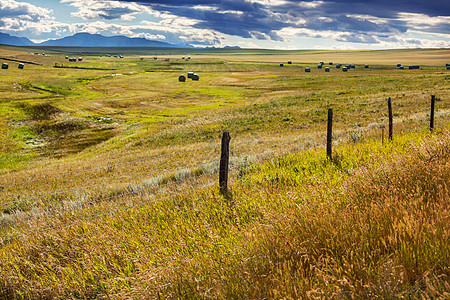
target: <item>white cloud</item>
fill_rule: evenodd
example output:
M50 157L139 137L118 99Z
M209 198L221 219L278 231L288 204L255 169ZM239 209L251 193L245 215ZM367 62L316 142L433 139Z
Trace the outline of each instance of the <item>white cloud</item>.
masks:
M137 3L129 2L124 2L108 0L103 1L93 0L61 0L61 3L68 3L72 6L77 8L78 12L71 13L72 16L81 18L84 20L93 20L110 19L127 20L129 21L134 19L136 14L142 13L157 14L147 6L141 5Z
M167 37L161 34L156 34L156 35L148 33L143 32L141 33L133 34L129 37L136 38L144 38L150 40L165 40L166 38Z
M322 1L312 1L310 2L300 2L297 4L301 7L306 8L316 8L324 4L324 2Z
M36 20L47 19L51 18L52 10L40 7L28 3L13 1L15 0L0 0L0 18L7 17L12 18L16 17L25 18L32 20Z

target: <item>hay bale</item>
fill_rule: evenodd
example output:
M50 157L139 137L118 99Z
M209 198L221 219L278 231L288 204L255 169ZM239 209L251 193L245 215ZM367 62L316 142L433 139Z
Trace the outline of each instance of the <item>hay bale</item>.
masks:
M348 68L349 67L344 67L342 68L343 72L347 72Z
M342 64L338 64L340 63L336 64L336 68L339 68L337 69L341 68Z
M400 66L399 68L400 70L404 70L404 66Z
M2 69L8 69L8 67L9 67L7 63L2 63Z
M187 75L188 73L188 78L191 78L192 79L193 74L194 76L194 72L188 72Z
M305 72L311 72L311 71L310 67L305 67Z
M329 67L325 67L325 72L330 72L330 68Z
M329 62L329 65L333 65L333 62Z
M319 63L317 67L318 69L322 69L323 64L321 63Z
M289 61L286 63L291 64L292 64L292 61Z
M186 81L186 77L183 73L182 75L180 75L178 79L179 79L179 82L185 82Z
M65 55L65 59L68 59L70 57L66 56Z
M82 61L84 59L82 57L78 57L78 61Z
M366 64L365 67L367 70L369 67L369 65Z
M280 67L283 67L285 65L282 63L280 63Z
M24 69L24 64L23 63L19 63L18 68L20 69Z
M398 68L402 66L399 62L397 65Z
M197 74L193 74L192 76L192 80L197 81L199 80L199 75Z

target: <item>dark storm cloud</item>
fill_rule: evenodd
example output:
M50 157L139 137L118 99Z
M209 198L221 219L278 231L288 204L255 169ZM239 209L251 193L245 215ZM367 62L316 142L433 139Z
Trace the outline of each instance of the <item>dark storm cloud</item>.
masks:
M205 29L211 29L226 34L249 38L281 40L276 31L288 27L305 28L318 31L322 30L350 33L355 35L349 35L346 41L366 43L375 41L373 37L378 36L382 37L405 32L409 29L407 20L399 19L401 13L423 14L434 17L439 16L448 16L450 12L450 1L434 0L429 1L409 0L353 0L331 1L327 0L317 1L295 1L289 0L277 2L225 0L221 1L205 0L149 0L133 1L127 0L121 2L133 2L148 6L157 11L169 13L178 16L193 19L199 22L193 27ZM422 32L437 33L449 33L449 22L445 21L418 27ZM383 18L385 22L376 22L375 18Z

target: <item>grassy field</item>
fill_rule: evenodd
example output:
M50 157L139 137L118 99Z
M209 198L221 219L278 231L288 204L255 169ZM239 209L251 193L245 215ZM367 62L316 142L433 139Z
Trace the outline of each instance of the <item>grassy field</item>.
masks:
M9 69L0 71L0 298L258 298L345 298L448 297L449 259L449 131L449 72L444 65L450 62L450 49L427 49L372 51L286 51L227 49L87 48L25 48L0 46L0 62L9 63ZM221 132L230 131L232 193L225 198L218 193L217 178ZM324 149L327 109L334 109L334 162L326 161ZM387 97L393 100L394 122L394 143L387 143ZM436 95L436 132L428 134L430 95ZM200 75L200 81L178 82L178 76L193 71ZM396 64L421 64L421 70L398 70ZM352 63L357 67L345 73L334 65ZM321 60L330 68L329 74L316 66ZM83 57L83 61L70 62L64 57ZM105 54L123 54L123 58L109 57ZM26 63L23 70L16 68L19 62Z

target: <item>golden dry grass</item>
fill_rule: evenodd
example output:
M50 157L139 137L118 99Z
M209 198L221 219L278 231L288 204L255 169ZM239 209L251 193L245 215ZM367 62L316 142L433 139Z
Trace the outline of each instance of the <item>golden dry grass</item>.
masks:
M448 297L448 193L449 105L447 96L449 76L440 65L449 58L449 50L343 51L315 51L283 52L253 50L220 54L196 50L190 62L182 61L173 54L170 61L126 57L122 60L87 55L77 66L89 69L53 68L54 62L65 63L62 53L55 52L47 57L26 54L17 49L1 48L5 56L38 61L40 65L27 65L24 73L12 67L7 73L0 73L1 184L0 199L0 298L239 298L343 298ZM217 193L216 185L220 135L224 129L231 132L232 197L224 198ZM359 68L346 73L333 68L329 74L316 69L306 75L298 62L336 61L350 59L352 63L371 63L370 70ZM325 139L326 109L334 108L335 146L339 145L332 164L325 160L322 146ZM387 125L386 97L392 97L394 105L394 143L381 143L382 128ZM430 94L437 95L436 130L434 136L427 133ZM389 65L410 60L427 66L425 70L399 71ZM179 74L191 70L201 73L201 81L181 84L176 81ZM294 60L294 65L280 68L275 61Z

